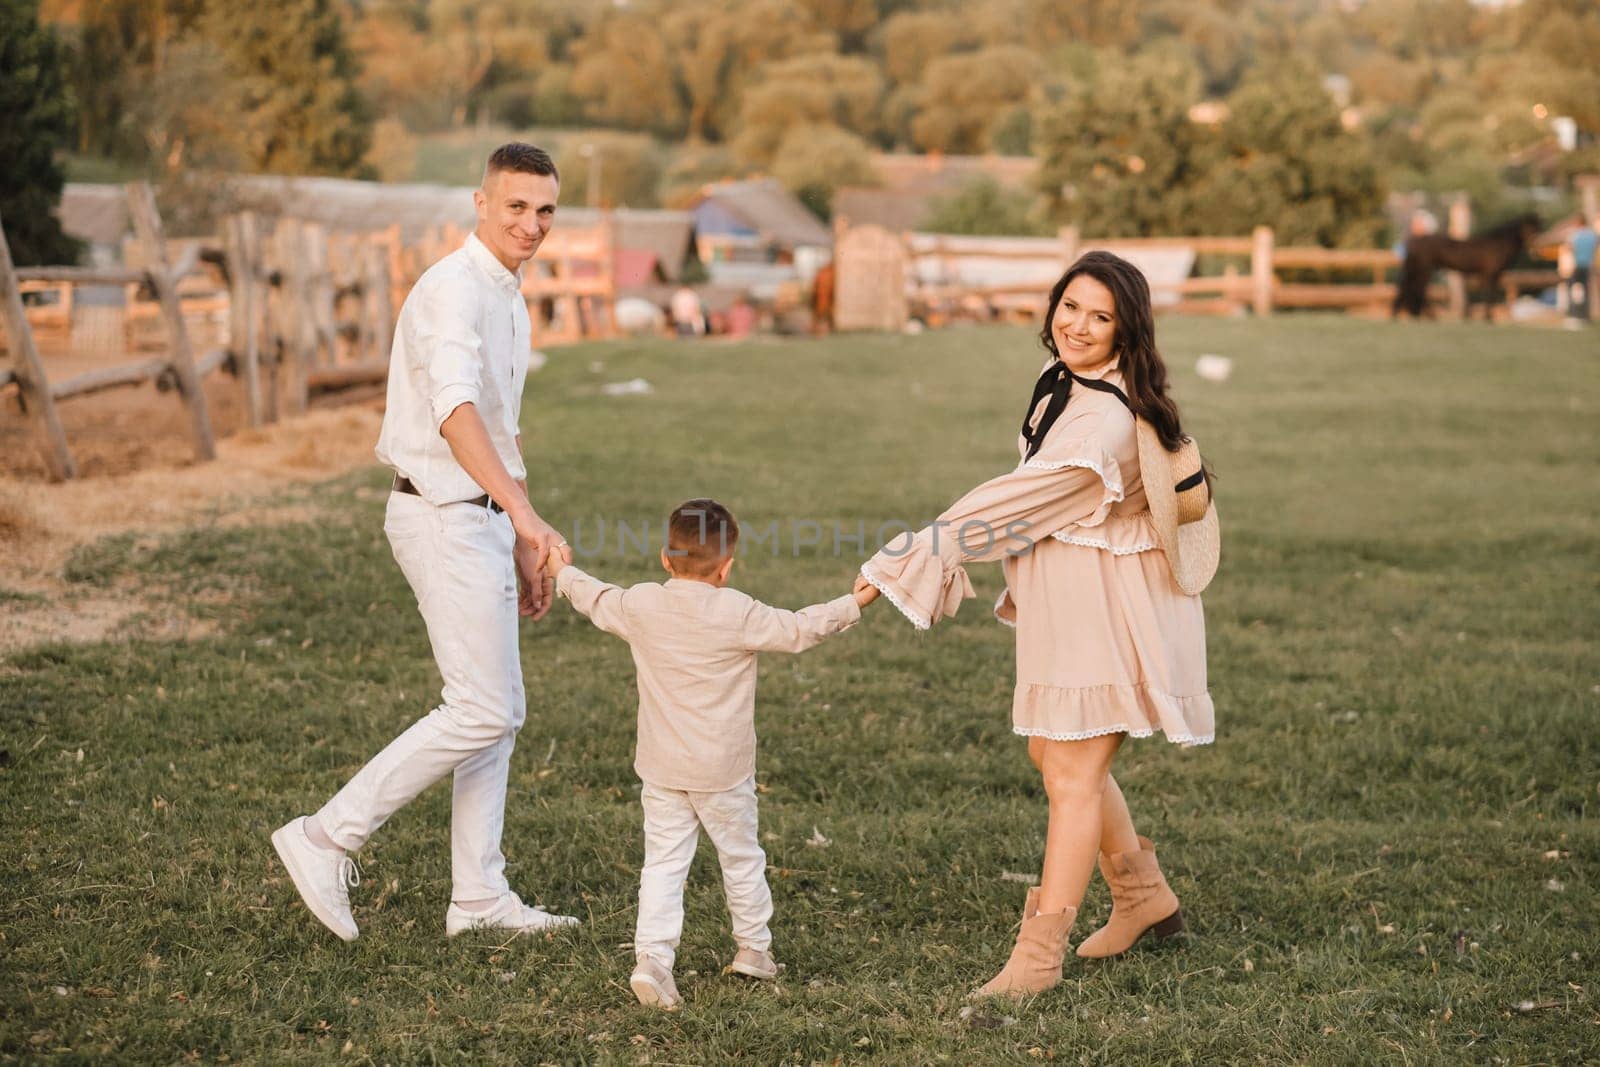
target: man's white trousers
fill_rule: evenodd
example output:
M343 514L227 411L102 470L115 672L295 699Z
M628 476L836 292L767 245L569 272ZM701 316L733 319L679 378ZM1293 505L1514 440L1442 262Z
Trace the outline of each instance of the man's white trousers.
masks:
M416 597L443 682L442 704L413 724L361 769L316 816L327 835L342 848L355 851L398 809L445 775L454 773L452 820L452 900L459 902L486 901L508 892L501 844L509 764L517 733L526 714L518 644L517 585L512 553L515 536L507 515L467 502L435 507L417 496L395 493L390 496L384 528L395 556Z

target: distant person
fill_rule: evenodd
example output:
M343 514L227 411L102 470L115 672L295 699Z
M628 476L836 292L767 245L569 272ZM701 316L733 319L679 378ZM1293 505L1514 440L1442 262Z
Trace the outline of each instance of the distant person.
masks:
M1594 293L1596 254L1600 239L1596 232L1600 227L1600 219L1578 227L1569 238L1563 251L1562 283L1567 297L1567 320L1577 324L1586 324L1592 320L1594 312Z
M735 300L727 314L727 333L730 338L739 339L747 337L753 333L756 327L758 316L755 308L748 298L742 295Z
M825 336L831 333L833 328L835 299L836 273L834 262L830 260L819 268L813 279L812 298L812 333L819 336Z
M707 328L705 314L700 298L693 288L686 285L680 287L672 294L669 310L676 335L680 337L695 337L705 335Z
M1077 947L1081 958L1121 955L1144 936L1168 937L1184 928L1179 902L1162 874L1152 842L1139 835L1111 768L1125 739L1160 733L1184 747L1210 743L1214 734L1214 705L1208 692L1201 592L1216 569L1219 534L1208 480L1196 444L1184 434L1155 339L1150 287L1136 266L1098 250L1081 256L1053 286L1040 339L1050 357L1025 409L1016 468L980 484L945 511L934 525L897 539L863 565L860 580L880 590L917 628L929 628L972 593L964 562L1002 561L1007 590L993 610L1016 634L1013 732L1026 738L1028 755L1041 775L1049 811L1040 884L1028 890L1016 944L1006 965L976 994L1022 996L1058 985L1069 936L1097 862L1112 894L1108 922Z
M795 612L771 607L728 587L740 528L725 506L705 498L680 504L669 517L661 563L669 577L665 583L646 582L624 589L599 580L553 556L558 592L599 628L629 642L637 671L638 709L635 770L642 782L644 845L630 986L641 1003L674 1010L681 1001L672 973L684 919L683 892L702 828L717 851L737 950L729 969L747 977L770 980L780 973L771 949L772 896L765 876L766 858L758 837L754 723L758 652L799 653L856 623L868 592L856 591Z
M1405 232L1393 247L1394 254L1400 259L1404 259L1408 243L1412 238L1434 234L1438 231L1438 220L1432 213L1424 209L1419 209L1412 212L1408 220Z
M553 224L560 183L555 165L545 150L511 142L493 151L474 199L478 224L463 246L426 270L408 295L398 316L377 457L395 472L384 525L394 556L416 596L443 684L442 703L399 734L314 815L294 818L271 834L273 843L303 901L315 917L346 942L358 936L347 893L360 879L351 857L391 815L436 781L452 775L452 889L444 926L448 937L479 926L505 932L538 931L578 922L525 904L507 883L501 843L510 758L525 712L517 617L543 618L554 598L550 559L570 560L570 548L529 502L518 421L530 350L530 320L519 287L519 270L538 250Z

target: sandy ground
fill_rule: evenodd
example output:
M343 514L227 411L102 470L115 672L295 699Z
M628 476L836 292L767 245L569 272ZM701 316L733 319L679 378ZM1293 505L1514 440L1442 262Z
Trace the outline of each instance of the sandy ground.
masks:
M192 524L202 512L213 522L218 500L229 500L224 524L257 524L303 520L306 508L271 502L270 496L293 484L327 479L371 463L381 417L381 396L374 390L258 430L244 427L237 383L219 372L205 383L220 454L214 463L194 463L187 412L176 394L149 385L72 399L58 409L82 476L67 483L49 484L29 423L22 417L14 394L0 398L0 655L48 641L94 641L123 634L137 617L140 632L180 638L200 635L204 628L193 620L150 611L150 597L137 588L64 582L62 567L78 546L110 534L166 531ZM79 353L45 354L49 374L72 374L96 364Z

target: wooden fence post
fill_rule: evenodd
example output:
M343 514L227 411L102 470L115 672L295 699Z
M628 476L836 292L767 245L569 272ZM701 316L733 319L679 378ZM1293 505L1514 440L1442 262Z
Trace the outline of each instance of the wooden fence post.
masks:
M311 352L307 340L314 327L310 321L305 298L305 265L303 255L302 227L297 220L280 219L274 234L275 254L280 281L279 290L280 327L282 364L286 368L280 383L287 395L287 410L292 415L304 414L308 404L308 378Z
M365 273L365 315L370 325L373 348L372 358L386 360L390 357L396 324L391 299L390 254L382 244L370 243L364 245Z
M1273 267L1274 230L1267 226L1256 226L1252 235L1251 272L1252 288L1252 311L1258 317L1266 317L1272 313L1273 305L1274 272Z
M246 212L230 216L225 220L224 241L230 288L229 346L235 369L243 383L249 426L258 428L264 421L260 368L260 341L258 327L257 290L256 220L252 213Z
M28 322L3 225L0 225L0 315L4 320L11 348L18 358L13 373L19 387L24 408L36 426L50 478L59 481L76 478L77 469L56 410L49 384Z
M196 371L194 357L183 318L174 276L168 263L164 232L151 187L145 182L134 182L126 187L130 216L139 239L145 245L149 277L158 297L170 344L169 363L190 413L196 456L205 462L214 459L216 454L215 442L202 384Z
M262 393L264 423L276 423L280 415L284 342L281 325L281 274L276 264L275 235L268 235L258 228L255 260L260 270L257 280L256 297L258 321L261 332L260 357L263 372Z
M1061 243L1062 259L1062 266L1063 272L1077 261L1081 244L1081 235L1078 227L1070 225L1058 228L1058 239Z
M305 293L311 336L310 354L312 365L327 368L337 364L338 346L333 269L329 246L330 238L326 229L316 223L305 222L302 229L301 242L305 264Z

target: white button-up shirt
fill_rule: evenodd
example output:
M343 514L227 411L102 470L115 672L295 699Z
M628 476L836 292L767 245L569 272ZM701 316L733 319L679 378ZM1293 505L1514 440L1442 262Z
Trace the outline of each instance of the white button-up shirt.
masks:
M378 459L412 481L424 499L435 506L482 496L485 491L459 465L439 431L442 423L461 404L471 402L476 406L496 450L512 478L523 479L527 473L516 440L530 348L530 320L518 279L473 233L460 249L444 257L421 276L404 301L395 333L387 385L387 404L376 452Z

